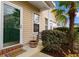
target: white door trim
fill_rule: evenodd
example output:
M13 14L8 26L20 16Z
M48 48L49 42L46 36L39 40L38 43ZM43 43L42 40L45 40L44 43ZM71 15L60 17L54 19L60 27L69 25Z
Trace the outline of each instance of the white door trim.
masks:
M0 20L1 18L0 23L0 51L3 47L3 16L2 18L3 14L3 3L1 1L1 7L0 14L1 12Z
M19 6L16 5L10 2L2 2L2 4L1 4L2 6L1 6L2 8L1 8L1 11L2 13L1 13L1 16L2 17L0 21L1 22L0 31L2 33L0 35L2 36L0 37L0 49L3 49L8 47L11 47L14 46L13 44L12 46L3 47L3 27L4 26L3 23L4 23L4 18L3 15L5 14L3 12L4 12L4 9L3 8L4 8L4 4L10 5L11 6L20 10L20 41L19 44L23 44L23 8ZM15 45L16 45L16 44Z

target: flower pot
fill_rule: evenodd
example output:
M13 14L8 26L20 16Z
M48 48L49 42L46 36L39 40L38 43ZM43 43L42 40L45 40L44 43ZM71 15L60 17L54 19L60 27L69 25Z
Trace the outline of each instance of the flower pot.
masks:
M29 46L32 48L33 48L37 47L38 43L38 41L36 40L32 40L29 42Z

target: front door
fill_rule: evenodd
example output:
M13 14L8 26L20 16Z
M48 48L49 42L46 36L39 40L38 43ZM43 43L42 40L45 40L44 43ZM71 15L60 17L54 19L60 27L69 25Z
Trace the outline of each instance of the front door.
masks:
M3 47L14 45L14 44L18 44L20 41L20 10L12 6L5 4L4 5L4 16L2 17L4 17L3 21L4 19L3 26L4 24L3 29Z

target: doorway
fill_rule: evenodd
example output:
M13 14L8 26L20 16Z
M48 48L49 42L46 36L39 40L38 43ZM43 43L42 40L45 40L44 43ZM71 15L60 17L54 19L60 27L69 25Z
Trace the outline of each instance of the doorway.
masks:
M22 9L18 7L12 3L8 2L4 3L3 4L3 47L7 47L10 46L17 44L22 43L22 21L21 23L22 15L21 17L22 13ZM20 28L20 26L21 26L21 27Z

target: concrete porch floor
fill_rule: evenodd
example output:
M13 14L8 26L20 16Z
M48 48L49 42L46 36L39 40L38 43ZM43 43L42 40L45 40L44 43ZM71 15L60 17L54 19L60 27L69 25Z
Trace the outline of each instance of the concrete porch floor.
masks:
M42 42L43 41L39 41L39 43L37 47L35 48L30 48L29 45L25 46L24 45L24 50L25 50L27 51L15 57L52 57L49 55L45 54L41 52L39 52L43 49Z
M41 52L39 52L35 54L31 57L52 57L52 56L45 54Z
M23 47L23 48L25 51L25 52L15 57L29 57L33 56L37 53L38 53L43 49L42 42L43 41L39 41L38 46L35 48L30 48L28 44Z

